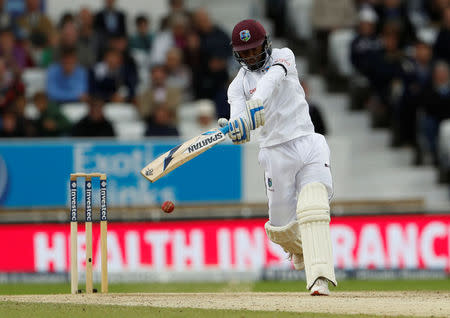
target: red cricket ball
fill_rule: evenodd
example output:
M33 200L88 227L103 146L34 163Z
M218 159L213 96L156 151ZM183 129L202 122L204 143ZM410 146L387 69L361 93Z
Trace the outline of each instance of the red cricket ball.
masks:
M174 209L175 207L173 202L169 201L166 201L162 204L161 209L166 213L171 213Z

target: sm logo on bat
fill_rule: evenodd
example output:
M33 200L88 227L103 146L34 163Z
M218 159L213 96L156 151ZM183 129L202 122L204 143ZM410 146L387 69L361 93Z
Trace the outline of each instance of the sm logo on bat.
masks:
M225 137L224 136L222 133L223 132L218 132L214 135L209 137L207 137L193 144L187 148L186 152L190 154L191 153L195 152Z

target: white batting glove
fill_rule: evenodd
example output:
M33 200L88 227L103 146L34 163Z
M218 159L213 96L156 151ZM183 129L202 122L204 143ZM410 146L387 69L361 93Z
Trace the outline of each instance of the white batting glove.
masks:
M265 111L262 102L262 100L258 99L251 99L247 101L246 101L248 120L249 118L249 126L251 130L253 130L259 127L264 125L265 121Z
M250 141L250 130L249 125L247 120L241 117L237 119L233 120L228 123L229 128L229 132L228 134L230 138L234 144L242 144L247 142Z

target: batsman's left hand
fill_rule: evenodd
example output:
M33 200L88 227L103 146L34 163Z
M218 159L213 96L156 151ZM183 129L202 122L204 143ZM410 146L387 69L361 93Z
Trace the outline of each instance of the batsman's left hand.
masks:
M265 111L263 105L262 100L258 99L251 99L247 101L246 102L248 119L249 121L249 126L251 130L253 130L259 127L264 125L265 121Z
M229 132L228 134L230 138L234 144L241 144L250 141L250 131L248 121L244 118L240 118L233 120L231 120L228 124L229 128Z

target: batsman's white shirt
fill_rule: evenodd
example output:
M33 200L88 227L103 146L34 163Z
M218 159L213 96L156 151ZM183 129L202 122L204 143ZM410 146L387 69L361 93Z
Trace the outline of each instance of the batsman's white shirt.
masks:
M273 49L271 58L266 69L255 72L248 71L242 68L230 85L228 91L228 100L230 104L230 119L247 116L245 101L252 98L262 99L265 110L265 125L260 128L259 135L260 151L258 161L265 171L265 179L266 191L269 203L269 218L272 226L284 226L296 219L296 210L298 194L303 186L312 182L322 182L327 188L331 198L332 192L332 180L330 168L330 152L324 136L314 133L314 128L309 113L309 107L306 100L304 91L299 82L294 53L289 48Z
M314 128L310 118L308 105L305 98L305 94L300 84L295 62L295 57L292 51L286 47L282 49L274 49L269 62L266 68L260 71L254 72L241 68L236 77L230 85L228 91L228 101L231 106L230 113L230 118L233 119L246 115L246 100L253 98L258 98L262 100L265 111L265 125L259 130L259 142L261 147L267 147L283 143L296 138L314 133Z

